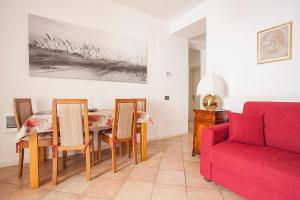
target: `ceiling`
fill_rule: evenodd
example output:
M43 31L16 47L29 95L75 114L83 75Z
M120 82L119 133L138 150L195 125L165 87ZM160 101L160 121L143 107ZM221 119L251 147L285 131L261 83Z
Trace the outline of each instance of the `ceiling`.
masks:
M206 0L109 0L118 3L125 6L130 7L134 9L139 10L145 13L162 19L168 21L170 21L183 14L201 3L205 1Z

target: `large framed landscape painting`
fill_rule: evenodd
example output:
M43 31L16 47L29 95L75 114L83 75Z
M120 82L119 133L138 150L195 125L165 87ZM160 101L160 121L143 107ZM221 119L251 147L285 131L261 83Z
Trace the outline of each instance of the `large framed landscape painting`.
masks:
M147 83L147 42L136 40L100 31L93 30L75 25L29 14L28 18L29 22L29 70L30 76L53 77L57 78L84 79L104 81L130 82L137 83Z
M257 60L258 64L273 62L278 61L287 60L292 58L292 22L290 22L261 31L257 33Z

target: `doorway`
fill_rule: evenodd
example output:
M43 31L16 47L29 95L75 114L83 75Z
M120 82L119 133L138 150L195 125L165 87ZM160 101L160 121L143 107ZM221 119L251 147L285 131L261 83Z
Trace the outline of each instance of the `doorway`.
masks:
M195 49L189 48L189 114L188 118L189 124L189 130L192 130L193 128L194 114L193 110L196 109L200 109L200 97L201 96L197 95L197 87L200 80L201 75L200 64L200 51Z

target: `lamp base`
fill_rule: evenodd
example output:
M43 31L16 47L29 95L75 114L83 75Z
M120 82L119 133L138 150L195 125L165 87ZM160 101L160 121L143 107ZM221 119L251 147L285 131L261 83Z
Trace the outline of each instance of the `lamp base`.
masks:
M215 110L218 106L218 102L219 104L217 96L213 95L215 96L208 94L210 95L206 95L203 100L202 103L203 107L208 110Z

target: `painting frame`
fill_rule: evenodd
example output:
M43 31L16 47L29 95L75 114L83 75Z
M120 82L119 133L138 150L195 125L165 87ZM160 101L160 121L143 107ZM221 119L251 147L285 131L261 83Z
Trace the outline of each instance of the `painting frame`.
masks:
M28 43L29 65L29 77L37 77L88 80L132 83L141 84L147 84L148 78L147 74L148 70L148 41L121 35L117 33L107 32L103 30L95 29L59 20L28 13Z
M291 60L292 58L292 51L293 29L293 22L291 21L286 23L271 27L272 28L265 29L258 32L257 33L257 64L262 64L281 61L287 60ZM261 36L266 33L271 32L275 30L281 29L287 27L288 32L287 35L288 38L286 38L287 42L287 48L286 46L287 55L285 56L279 56L275 58L263 59L261 59L261 42L262 40Z

